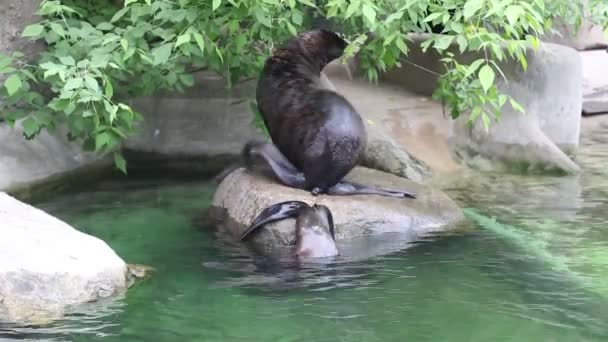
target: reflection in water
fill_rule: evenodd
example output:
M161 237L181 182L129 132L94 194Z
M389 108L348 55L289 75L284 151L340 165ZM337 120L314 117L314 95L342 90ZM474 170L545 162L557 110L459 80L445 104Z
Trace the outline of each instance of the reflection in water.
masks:
M479 217L469 231L411 244L399 239L399 234L340 242L341 257L329 263L297 266L288 260L256 256L240 245L217 238L211 230L194 226L192 221L210 201L214 189L209 184L171 180L109 181L85 192L62 195L38 205L83 230L105 240L129 262L150 265L157 270L152 277L129 291L126 296L104 304L98 303L44 327L18 327L0 326L0 338L84 341L395 341L552 341L607 341L608 334L608 233L605 229L608 188L607 176L608 142L599 143L593 135L585 138L577 161L583 166L583 174L571 177L527 177L510 175L472 174L455 180L442 179L442 185L463 207L474 208Z

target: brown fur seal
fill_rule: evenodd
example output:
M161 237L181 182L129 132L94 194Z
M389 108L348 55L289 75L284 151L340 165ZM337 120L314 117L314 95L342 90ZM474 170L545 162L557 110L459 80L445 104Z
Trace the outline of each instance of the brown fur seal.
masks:
M273 143L259 142L251 142L246 145L243 151L249 166L254 156L261 156L284 185L310 191L314 195L325 193L332 195L374 194L393 197L416 197L412 193L388 189L377 188L342 180L356 165L365 146L367 137L364 125L360 116L350 103L342 96L324 87L320 79L320 73L325 66L342 55L347 43L335 33L327 30L320 29L302 33L279 48L267 59L257 86L257 104Z
M291 217L296 217L296 240L295 255L299 258L323 258L336 256L339 254L335 240L335 233L332 212L325 206L316 204L310 207L307 203L299 201L288 201L275 204L265 209L254 219L249 227L241 234L240 239L243 240L253 232L267 223Z

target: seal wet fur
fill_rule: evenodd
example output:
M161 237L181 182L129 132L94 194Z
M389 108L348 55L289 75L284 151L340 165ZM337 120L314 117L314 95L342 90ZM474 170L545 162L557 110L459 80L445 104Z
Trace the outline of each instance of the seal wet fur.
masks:
M342 55L347 43L336 33L323 29L303 33L290 40L283 46L277 49L266 62L258 82L256 94L258 108L273 142L248 142L243 151L247 159L260 156L271 168L274 174L284 185L309 191L314 195L324 193L335 195L374 194L393 197L416 197L413 193L389 189L378 188L350 182L342 180L356 165L365 147L367 136L361 117L349 102L342 96L324 87L320 78L322 69L329 63Z
M296 240L295 255L299 258L320 258L331 257L339 255L336 245L335 238L335 231L332 213L326 206L315 204L311 206L304 202L298 201L287 201L274 204L265 209L254 219L249 227L241 234L240 239L244 240L259 228L268 223L287 218L296 218Z

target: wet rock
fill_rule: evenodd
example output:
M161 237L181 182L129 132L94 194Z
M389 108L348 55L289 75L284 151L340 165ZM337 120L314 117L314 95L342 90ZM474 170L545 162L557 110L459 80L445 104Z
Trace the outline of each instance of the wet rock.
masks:
M366 148L363 153L360 162L361 165L367 167L390 173L396 175L418 182L422 181L424 177L430 174L430 170L425 164L408 153L404 147L399 144L383 130L374 126L367 125L367 131L368 135L367 139Z
M93 153L84 152L78 143L70 142L65 137L65 133L60 129L53 135L44 130L34 140L27 140L23 137L22 128L17 124L14 129L3 123L0 123L0 166L0 191L17 191L52 180L58 180L65 175L79 171L85 171L90 174L95 170L104 168L111 164L107 158Z
M423 186L403 178L379 171L357 166L346 178L366 184L414 191L419 197L415 199L400 199L369 195L347 196L324 196L314 197L305 191L286 187L267 177L239 169L228 175L219 186L214 196L209 214L219 225L222 232L236 239L259 212L268 206L281 201L298 200L326 205L332 211L336 228L336 236L338 240L384 233L400 233L407 237L407 241L414 241L428 234L454 229L464 217L456 204L445 194L439 190ZM293 245L295 241L294 219L288 219L268 224L251 238L256 249L267 252Z
M127 286L127 266L106 243L97 238L78 231L61 221L38 209L21 202L4 193L0 193L0 226L2 230L2 237L0 241L0 321L19 322L41 322L61 317L64 312L73 306L110 297L124 291Z

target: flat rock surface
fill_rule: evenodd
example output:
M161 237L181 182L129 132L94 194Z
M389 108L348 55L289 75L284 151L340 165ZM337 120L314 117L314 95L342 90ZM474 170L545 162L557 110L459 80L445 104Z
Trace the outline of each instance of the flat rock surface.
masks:
M276 203L289 200L300 200L310 204L317 203L325 205L332 211L336 229L336 237L338 241L345 239L373 234L390 233L401 233L411 241L416 240L424 235L454 229L464 218L458 206L443 192L387 173L362 167L356 167L346 179L366 184L411 191L417 194L417 199L408 199L391 198L373 195L339 196L331 196L323 195L315 197L304 191L283 186L267 176L239 169L228 175L219 186L214 196L210 212L213 219L218 222L221 230L236 238L264 208ZM288 219L268 224L257 233L252 235L253 246L266 250L293 245L295 241L295 220Z
M104 241L78 231L62 221L38 209L21 202L6 194L0 192L0 232L3 236L0 240L0 321L19 322L39 322L60 317L69 306L85 303L112 296L125 290L127 285L127 265Z

